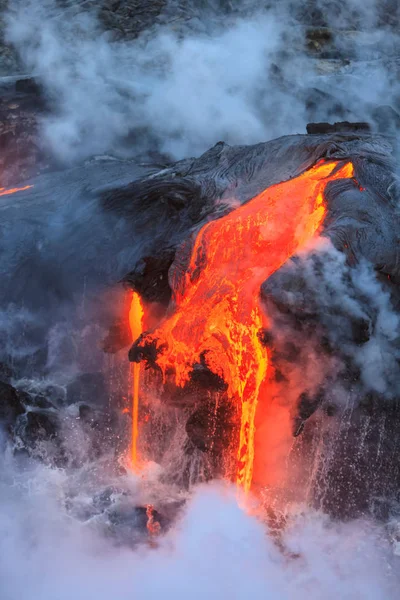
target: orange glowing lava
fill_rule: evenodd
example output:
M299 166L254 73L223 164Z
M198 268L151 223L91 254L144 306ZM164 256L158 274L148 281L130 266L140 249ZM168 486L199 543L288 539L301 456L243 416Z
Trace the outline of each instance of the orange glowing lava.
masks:
M146 525L148 532L149 536L154 537L154 536L158 536L161 530L161 526L159 522L155 520L154 513L154 509L153 505L149 504L148 504L146 508L147 523Z
M197 234L185 278L175 295L175 313L156 330L147 336L147 341L155 341L160 352L157 362L164 374L174 373L176 384L182 387L189 380L193 365L200 362L200 356L204 356L206 364L212 372L222 377L228 386L228 394L237 407L240 417L240 436L237 457L237 482L247 493L252 481L254 454L255 415L259 399L268 399L267 383L268 355L259 338L260 330L267 325L267 317L260 306L259 293L261 284L312 238L320 226L325 215L324 190L329 181L353 177L353 167L351 163L326 162L322 161L296 178L270 187L248 202L222 218L208 223Z
M0 196L10 195L15 193L29 189L33 187L32 185L28 185L23 187L17 188L11 188L7 189L3 187L0 187Z
M137 468L137 451L138 429L139 388L140 372L140 364L134 363L132 367L132 377L133 381L132 398L132 429L131 456L132 466ZM129 315L129 321L133 342L141 335L143 329L142 324L144 313L140 297L136 292L133 292Z

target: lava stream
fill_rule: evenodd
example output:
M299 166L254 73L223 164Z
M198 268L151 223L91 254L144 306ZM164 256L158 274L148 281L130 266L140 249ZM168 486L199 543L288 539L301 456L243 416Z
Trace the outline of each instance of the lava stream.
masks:
M7 189L3 187L0 187L0 196L10 195L21 191L24 191L33 187L32 185L28 185L23 187L17 188L11 188Z
M248 202L220 219L212 221L202 227L195 239L189 265L175 293L175 313L145 338L144 343L155 343L159 352L157 362L165 375L173 372L177 386L183 387L189 380L193 365L203 360L211 371L221 377L228 386L228 395L236 404L240 419L240 435L238 451L236 481L247 492L251 487L254 455L255 415L259 399L267 400L268 396L267 382L268 354L259 337L261 329L267 325L267 318L262 309L259 298L260 285L311 239L321 225L325 213L324 190L329 181L354 177L353 164L334 161L322 162L295 178L268 188Z
M132 367L132 377L133 381L132 398L132 430L131 453L131 459L133 468L137 468L137 451L138 429L139 388L140 374L140 363L134 363ZM139 337L142 332L143 310L140 297L136 292L133 292L129 315L129 321L133 342Z

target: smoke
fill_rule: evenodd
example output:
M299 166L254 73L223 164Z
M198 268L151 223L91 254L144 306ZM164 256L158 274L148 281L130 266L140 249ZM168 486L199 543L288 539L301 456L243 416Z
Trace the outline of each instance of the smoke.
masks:
M381 452L380 439L391 440L391 427L396 428L400 379L398 366L400 322L391 295L392 289L387 279L379 279L371 264L362 259L350 268L345 254L337 250L328 238L318 238L288 261L262 285L262 297L270 324L265 336L270 362L268 397L259 405L257 416L255 476L260 485L268 485L286 497L302 498L336 514L378 514L379 510L374 505L377 496L380 507L384 501L389 512L398 497L398 490L391 469L392 462L386 454L391 442ZM348 476L353 482L350 491L343 483ZM374 464L381 466L374 471Z
M400 322L398 314L394 311L389 294L377 280L371 264L363 261L358 268L352 274L353 283L359 291L367 300L367 304L374 313L374 325L372 334L368 342L355 352L355 358L361 369L362 380L367 389L388 395L395 395L398 384L396 380L398 375L399 344L400 334Z
M363 392L376 392L388 399L395 399L399 383L398 373L400 321L392 301L390 287L382 285L372 264L361 258L358 264L350 267L345 254L336 249L328 238L319 238L288 262L263 285L263 294L267 303L272 302L273 328L277 350L282 353L278 360L280 367L286 363L287 378L294 393L301 394L300 383L313 393L327 376L331 386L335 379L339 381L344 378L351 362L359 370L358 379ZM289 338L297 347L297 352L304 357L304 361L285 357L284 345ZM328 352L321 354L321 347L325 347Z
M102 31L94 13L64 10L53 0L12 3L8 17L8 39L17 49L28 71L37 75L51 100L53 110L42 122L44 136L54 155L65 161L79 160L95 153L107 152L136 154L157 149L175 159L198 154L220 140L235 144L250 144L291 133L304 132L306 121L350 118L371 120L375 105L394 102L398 85L392 75L393 65L384 62L390 55L397 37L383 26L379 26L373 1L361 8L352 0L334 10L330 2L319 2L320 12L332 27L336 53L344 59L329 64L305 53L305 29L312 17L288 1L263 10L256 1L228 15L221 9L212 15L204 9L188 13L197 16L181 26L157 25L132 42L112 42L110 36ZM353 27L353 21L367 30L356 35L346 30ZM365 58L380 60L366 63Z
M385 395L389 398L396 394L398 371L400 320L393 306L389 291L377 278L376 272L370 262L362 259L355 268L350 268L345 255L334 248L328 240L321 240L318 248L320 269L304 264L306 277L319 305L319 310L322 316L321 322L326 324L332 342L342 349L344 354L353 357L360 370L360 378L365 390L377 392ZM365 336L361 340L356 328L358 323L359 328L365 328ZM352 330L350 336L346 321L350 324Z
M12 458L3 459L0 484L0 548L1 552L0 579L3 600L94 598L98 599L138 597L142 600L173 596L178 600L186 598L249 598L316 598L358 597L368 600L396 598L397 584L394 557L385 531L365 521L337 524L317 513L300 511L289 518L286 530L282 532L281 550L276 545L266 526L240 508L234 490L219 483L200 487L195 491L175 527L150 547L146 541L135 547L113 543L104 535L98 521L91 519L81 522L69 516L65 509L69 480L63 472L25 464L24 468L17 468ZM138 481L132 475L131 490L133 499L138 498Z

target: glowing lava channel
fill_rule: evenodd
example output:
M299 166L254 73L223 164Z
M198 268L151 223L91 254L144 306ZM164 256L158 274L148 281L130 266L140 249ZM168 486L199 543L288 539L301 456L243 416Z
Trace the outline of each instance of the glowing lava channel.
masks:
M236 404L240 419L240 433L236 481L246 492L251 488L254 454L255 415L259 398L268 399L267 383L268 355L259 338L260 330L268 324L259 302L260 285L311 239L321 225L325 213L324 190L329 181L353 177L354 172L352 163L321 162L294 179L269 187L250 201L222 218L211 222L202 227L195 240L189 266L174 298L177 311L156 330L147 336L146 343L155 341L160 352L157 361L165 376L173 372L177 386L183 387L189 380L194 365L204 356L208 368L227 382L229 396Z
M0 187L0 196L10 195L21 191L24 191L33 187L32 185L28 185L23 187L17 188L11 188L7 189L3 187Z
M132 429L131 452L131 458L133 469L138 466L137 452L138 430L139 391L140 373L140 363L133 363L132 368ZM141 335L143 328L142 324L144 313L140 297L136 292L133 292L129 315L129 322L133 341L136 341L139 336Z

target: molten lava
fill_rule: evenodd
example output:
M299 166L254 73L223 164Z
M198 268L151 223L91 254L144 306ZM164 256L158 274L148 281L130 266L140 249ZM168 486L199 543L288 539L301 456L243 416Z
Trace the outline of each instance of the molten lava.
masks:
M132 391L132 431L131 454L132 466L137 468L137 451L138 429L139 388L140 372L140 364L134 363L132 367L133 390ZM143 309L139 295L135 292L133 292L129 315L129 321L133 342L139 337L142 332L142 323L144 314Z
M154 509L153 505L149 504L148 504L146 508L147 523L146 525L148 532L149 536L153 537L159 535L161 528L161 526L159 522L155 520L154 513Z
M0 187L0 196L8 195L12 194L29 189L33 187L32 185L28 185L23 187L17 188L11 188L7 189L3 187Z
M175 313L156 330L145 337L145 343L155 343L159 352L157 362L165 376L172 373L178 386L183 387L189 380L194 365L203 361L211 372L220 376L228 386L228 395L236 405L240 418L240 435L237 459L237 483L248 492L252 481L254 452L255 416L259 399L268 399L267 380L268 358L267 351L260 340L260 332L268 323L260 304L259 293L261 284L312 238L320 226L325 213L324 192L326 185L333 180L353 177L353 167L351 163L326 162L322 161L296 178L270 187L247 203L220 219L212 221L202 227L195 240L188 268L175 294Z

